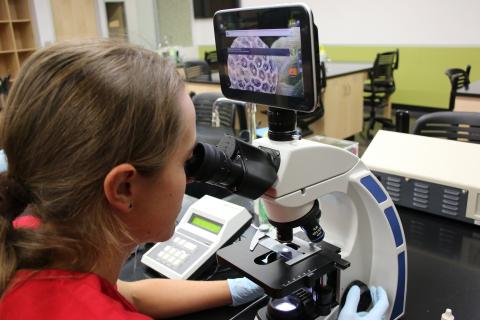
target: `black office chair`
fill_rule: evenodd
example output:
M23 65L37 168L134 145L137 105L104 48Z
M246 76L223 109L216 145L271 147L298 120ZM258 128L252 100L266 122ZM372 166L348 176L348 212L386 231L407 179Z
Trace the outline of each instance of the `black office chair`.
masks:
M426 114L417 119L413 132L414 134L447 139L476 143L480 143L480 113L476 112L452 112L447 111L443 112L437 112Z
M227 99L222 99L218 104L218 127L213 126L215 119L213 118L214 114L214 102L221 98L224 98L221 93L212 92L195 94L192 99L196 112L197 140L215 145L220 141L224 134L235 135L235 126L238 115L239 133L247 129L244 103Z
M384 128L395 128L391 120L377 115L378 110L385 108L387 106L389 97L394 93L396 88L393 74L394 70L398 69L399 59L399 49L396 50L377 54L374 64L368 75L369 79L368 83L364 85L364 93L367 93L364 97L364 106L370 109L369 116L364 118L364 121L368 123L367 128L367 137L371 140L374 127L377 122L381 123Z
M8 75L4 77L0 77L0 111L2 111L4 103L5 103L5 98L7 95L9 91L10 87L10 81L11 75Z
M449 106L448 111L454 111L457 90L463 88L468 89L470 82L469 76L470 74L471 66L468 64L465 70L458 68L451 68L446 70L445 73L449 79L451 85L451 89L449 102Z
M10 81L11 75L7 75L3 77L0 77L0 95L4 95L6 96L8 94L10 86Z
M204 59L207 63L209 66L211 71L218 71L218 59L217 52L215 51L206 51L204 54Z
M209 66L206 61L200 60L192 60L188 61L185 61L184 66L185 77L187 81L191 80L202 81L212 81L211 71Z

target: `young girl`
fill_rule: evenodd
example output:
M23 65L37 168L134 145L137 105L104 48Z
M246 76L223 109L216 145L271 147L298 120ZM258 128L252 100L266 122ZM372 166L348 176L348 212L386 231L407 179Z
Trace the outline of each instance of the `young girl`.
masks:
M80 43L60 44L38 51L26 63L16 79L5 106L1 137L1 142L8 160L8 171L2 175L0 192L0 319L145 319L149 317L168 317L212 307L245 302L261 294L261 290L245 279L235 279L227 281L180 281L161 279L126 282L117 280L122 265L131 250L140 243L165 241L172 236L186 185L184 165L191 155L195 140L195 112L191 101L177 72L155 53L126 44L100 40ZM30 219L21 221L17 218L21 213L30 215Z

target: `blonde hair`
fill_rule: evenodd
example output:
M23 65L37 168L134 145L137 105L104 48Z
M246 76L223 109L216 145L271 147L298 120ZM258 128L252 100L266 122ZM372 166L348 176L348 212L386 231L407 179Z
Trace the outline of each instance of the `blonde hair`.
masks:
M4 180L0 200L3 205L0 212L0 295L4 292L17 269L41 269L58 266L79 271L92 271L101 252L105 255L105 249L118 250L120 246L119 240L126 234L126 229L117 218L106 210L106 201L103 191L103 179L114 166L123 163L131 163L141 174L151 175L159 171L178 144L181 130L178 96L184 84L173 67L153 52L124 43L105 40L58 44L37 52L26 62L17 78L6 103L2 132L2 141L8 160L8 173ZM38 229L14 229L11 222L24 208L27 203L42 222ZM11 205L12 201L20 205Z

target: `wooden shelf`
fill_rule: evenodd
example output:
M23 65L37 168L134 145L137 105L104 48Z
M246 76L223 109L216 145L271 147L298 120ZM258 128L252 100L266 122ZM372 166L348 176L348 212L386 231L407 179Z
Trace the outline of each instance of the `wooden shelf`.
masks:
M12 28L10 24L0 24L0 51L6 51L15 49L14 44L13 37Z
M0 59L0 76L6 75L7 74L16 75L17 72L19 67L17 58L15 53L12 53L8 54L2 55L2 59Z
M10 14L10 18L13 20L24 19L29 19L30 17L29 5L28 0L7 0Z
M9 14L9 10L7 10L7 5L6 0L0 0L0 21L6 20L10 20Z
M35 46L34 41L34 37L32 29L31 23L22 23L20 24L13 24L13 29L16 46L17 51L18 50L22 49L31 48Z
M33 52L36 51L36 48L23 48L25 49L21 49L15 50L19 53L29 52Z
M28 23L32 20L28 19L18 19L14 20L12 20L10 21L14 24L19 23Z
M35 40L34 36L30 10L29 6L30 0L0 0L0 78L10 74L13 80L18 73L20 67L35 51Z

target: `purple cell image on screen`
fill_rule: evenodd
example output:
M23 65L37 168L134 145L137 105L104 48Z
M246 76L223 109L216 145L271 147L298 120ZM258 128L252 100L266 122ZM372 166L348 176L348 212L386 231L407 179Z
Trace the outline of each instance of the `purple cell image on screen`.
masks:
M271 94L276 92L278 80L278 69L271 56L263 55L239 54L229 54L227 63L228 65L228 73L231 85L230 88L235 89L267 93ZM260 37L254 36L240 36L233 41L231 48L268 48L268 46L262 41Z

